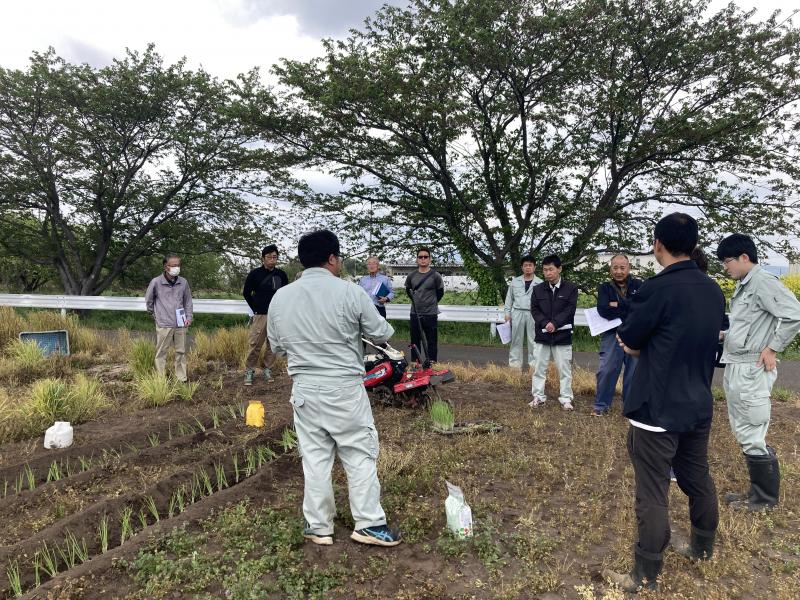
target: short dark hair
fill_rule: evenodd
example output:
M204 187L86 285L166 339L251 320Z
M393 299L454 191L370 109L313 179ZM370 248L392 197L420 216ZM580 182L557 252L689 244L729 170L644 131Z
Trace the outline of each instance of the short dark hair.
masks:
M743 234L736 233L724 238L720 243L717 249L716 253L718 260L724 260L727 258L737 258L744 254L748 255L751 262L757 265L758 257L756 247L754 242L750 236Z
M558 268L562 266L562 262L560 258L557 254L546 255L542 260L542 266L552 265Z
M273 252L277 254L279 257L279 252L278 248L275 244L271 244L269 245L268 245L262 249L261 254L262 259L268 254L272 253Z
M175 258L179 259L180 261L180 257L177 254L173 253L167 253L163 258L162 262L162 266L166 266L170 259Z
M299 259L304 268L308 268L319 267L326 264L331 255L340 256L340 247L338 238L334 233L326 229L306 233L302 235L298 243L298 253Z
M417 249L416 254L417 255L421 252L427 252L429 256L432 256L432 254L429 248L425 246L422 246Z
M685 213L674 212L662 218L656 225L654 231L654 236L672 256L689 255L697 245L698 239L698 225L696 219Z
M699 269L704 273L708 274L709 263L708 259L706 255L699 246L693 249L691 254L691 258L696 264Z
M536 264L536 260L535 260L534 256L530 255L531 254L527 254L523 256L522 256L520 260L520 265L522 265L527 262L531 263Z

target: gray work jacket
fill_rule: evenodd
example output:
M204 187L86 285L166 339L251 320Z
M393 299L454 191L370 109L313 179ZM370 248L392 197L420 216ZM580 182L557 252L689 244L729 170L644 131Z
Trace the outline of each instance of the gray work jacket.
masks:
M176 310L182 307L185 311L185 316L188 321L193 320L193 304L189 284L185 278L178 276L175 284L171 286L164 273L152 279L148 286L145 297L146 309L154 318L157 327L168 328L177 328Z
M534 276L526 292L525 285L524 276L520 275L511 279L505 299L504 311L506 315L511 315L513 309L522 310L529 312L531 309L531 293L534 286L542 282L538 277Z
M377 343L386 342L394 333L393 327L379 314L366 291L356 284L337 278L325 268L308 268L301 278L278 290L272 300L268 316L267 332L271 348L274 353L288 358L288 372L294 382L306 382L339 387L361 381L365 373L361 337L366 337Z
M794 294L783 285L777 277L757 265L737 284L731 300L730 325L724 341L724 351L720 362L730 363L757 362L761 352L768 347L778 352L783 351L791 342L800 329L800 304Z

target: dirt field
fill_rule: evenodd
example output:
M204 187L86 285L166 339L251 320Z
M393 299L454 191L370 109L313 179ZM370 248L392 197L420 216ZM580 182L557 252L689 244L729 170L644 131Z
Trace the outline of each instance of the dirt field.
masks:
M457 421L494 420L504 428L498 433L457 436L436 435L423 411L376 407L374 412L381 438L380 471L385 509L392 523L400 526L407 542L394 550L360 546L347 539L352 526L344 474L337 465L335 483L338 512L334 547L316 547L301 538L302 467L283 431L291 420L288 377L243 389L239 371L229 371L217 392L206 382L219 379L220 372L210 372L192 402L113 415L76 427L76 445L66 450L44 451L39 438L5 445L0 451L0 487L7 481L0 505L0 565L5 565L1 597L13 597L10 582L18 573L20 587L30 598L421 598L617 598L598 575L604 567L628 568L634 536L632 473L625 451L626 422L616 411L605 419L589 416L590 397L578 397L574 413L563 413L555 400L535 411L528 408L524 379L459 381L444 387L443 394L455 404ZM668 552L660 594L641 597L706 598L797 598L800 587L800 507L798 500L800 410L794 401L775 403L771 440L781 456L784 483L780 509L770 514L744 515L722 507L717 556L707 564L697 565ZM720 493L746 486L746 473L720 404L712 441L712 468ZM475 518L475 537L466 543L453 539L444 529L445 478L463 488ZM261 431L243 426L242 407L249 398L265 399L268 425ZM676 487L670 496L673 527L682 534L688 530L685 499Z

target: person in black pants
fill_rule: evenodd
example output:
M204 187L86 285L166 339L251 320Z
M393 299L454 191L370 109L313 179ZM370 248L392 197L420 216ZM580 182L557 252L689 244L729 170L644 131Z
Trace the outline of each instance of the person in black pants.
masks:
M418 269L410 274L406 279L405 290L412 302L410 318L410 328L412 348L412 359L420 360L420 354L419 350L422 346L422 332L424 331L427 348L427 361L434 362L438 360L438 303L444 295L444 284L441 275L431 268L431 254L429 248L422 247L417 250L417 261Z
M671 466L679 487L688 497L692 540L683 553L695 559L707 559L712 555L718 520L717 493L708 468L708 443L713 411L711 385L715 357L725 306L724 296L716 283L700 271L690 256L698 241L698 225L690 215L673 213L659 220L655 228L654 255L665 270L644 283L631 299L628 318L617 330L618 341L625 352L640 356L629 394L623 400L623 412L630 422L627 445L635 476L635 508L639 538L634 547L634 566L627 575L605 570L604 576L627 592L635 592L642 587L655 590L663 562L662 556L670 540L668 498Z

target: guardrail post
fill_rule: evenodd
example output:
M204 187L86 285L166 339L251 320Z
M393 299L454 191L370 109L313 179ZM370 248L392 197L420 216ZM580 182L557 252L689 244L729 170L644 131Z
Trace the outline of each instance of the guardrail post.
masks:
M67 313L66 308L61 308L60 311L61 316L64 320L66 317Z
M490 324L490 338L494 339L497 335L497 328L496 330L497 324L493 322L491 323Z

